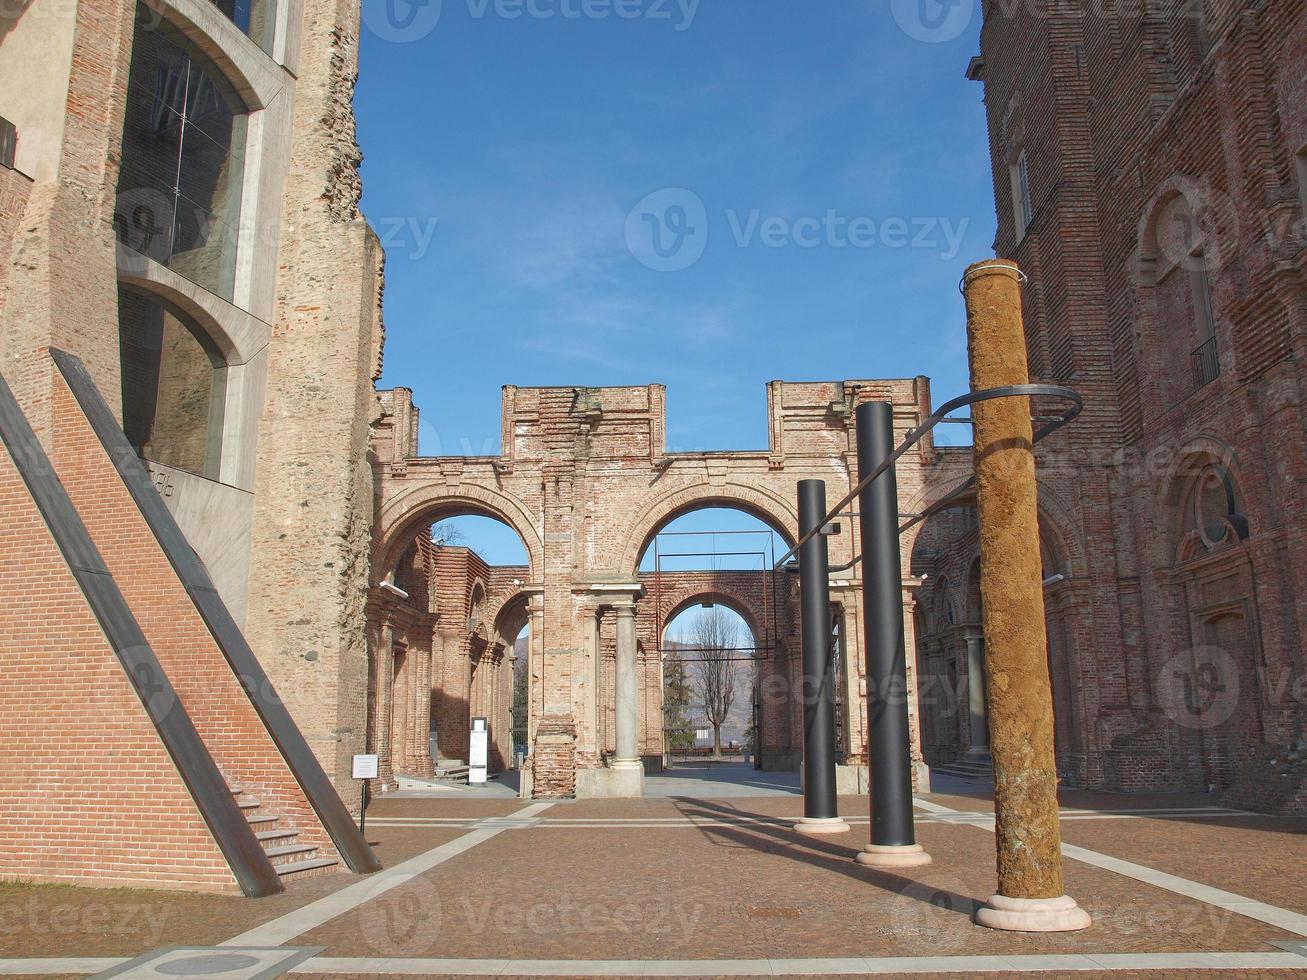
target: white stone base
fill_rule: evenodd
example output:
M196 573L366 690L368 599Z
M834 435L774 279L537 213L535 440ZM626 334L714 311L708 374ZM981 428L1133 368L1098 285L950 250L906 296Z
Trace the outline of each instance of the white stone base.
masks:
M931 863L932 859L920 844L896 846L867 844L854 858L858 863L872 867L894 868L923 866Z
M976 910L975 923L992 929L1029 932L1063 932L1083 930L1092 924L1091 916L1067 895L1049 899L1020 899L994 894L985 905Z
M859 795L867 796L869 789L869 779L868 770L865 765L836 765L836 794L842 796Z
M576 770L576 799L589 798L642 798L644 791L644 768L639 762L632 764L615 764L606 768Z
M805 817L798 820L794 827L795 832L811 835L818 835L837 834L849 832L852 828L841 817L821 818L809 818Z

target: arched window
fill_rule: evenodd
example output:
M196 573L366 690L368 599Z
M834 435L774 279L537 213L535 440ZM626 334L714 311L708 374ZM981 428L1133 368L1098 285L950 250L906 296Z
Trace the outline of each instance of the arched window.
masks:
M273 52L274 35L277 16L277 0L212 0L213 4L235 24L238 28L253 40L269 55Z
M225 367L222 358L204 331L187 317L150 296L120 286L119 295L120 349L124 432L139 454L147 459L216 480L219 476L225 391Z
M1216 332L1216 320L1209 273L1212 266L1211 247L1219 250L1218 229L1209 226L1216 217L1214 208L1203 208L1198 214L1186 194L1176 193L1163 202L1150 223L1142 252L1145 281L1154 288L1160 342L1168 348L1159 360L1176 364L1189 360L1192 389L1200 388L1215 380L1221 372Z
M183 35L143 4L138 9L128 87L114 225L119 241L230 302L233 298L247 118L245 108L228 82Z
M1184 534L1181 546L1181 560L1216 551L1249 537L1249 524L1247 518L1241 511L1241 503L1232 477L1227 468L1215 460L1202 465L1188 492L1182 511Z

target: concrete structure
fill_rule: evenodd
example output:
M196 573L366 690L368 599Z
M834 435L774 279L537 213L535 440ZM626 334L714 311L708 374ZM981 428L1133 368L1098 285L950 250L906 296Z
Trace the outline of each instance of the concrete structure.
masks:
M782 600L764 614L758 583L669 580L668 593L650 596L650 581L639 572L641 557L660 528L681 514L707 506L737 507L762 519L791 543L796 537L796 485L803 477L826 479L832 500L849 490L855 465L851 410L862 400L892 401L899 436L929 414L929 382L921 378L906 381L772 382L768 385L769 448L750 452L668 453L665 448L665 391L658 385L634 388L504 388L501 456L422 458L416 445L417 411L406 388L381 392L383 413L373 438L377 500L372 581L375 596L409 564L406 558L435 522L458 515L479 514L502 520L520 535L530 559L513 593L530 625L528 745L532 754L522 783L527 794L639 795L639 759L662 756L654 705L662 703L657 628L688 603L718 596L739 610L757 636L768 637L765 615L777 625L763 671L764 763L787 768L798 764L801 701L791 696L799 667L792 586L777 587ZM848 763L865 760L865 684L861 672L860 584L852 571L832 582L832 601L840 610L846 650L840 701L847 706L841 748ZM928 441L899 462L899 482L906 510L970 463L958 454L940 454ZM855 536L846 518L842 536L832 539L832 562L848 562ZM374 664L391 656L383 633L375 631ZM909 610L917 582L905 579L903 597Z
M1023 297L1031 380L1069 383L1086 397L1085 415L1039 448L1040 500L1059 769L1075 784L1124 790L1217 788L1240 805L1299 812L1307 803L1303 695L1307 560L1307 427L1303 407L1307 377L1307 8L1295 3L1210 2L1103 9L1068 4L1046 16L1028 5L987 3L981 50L967 74L984 82L999 225L995 249L1029 274ZM957 513L921 531L913 571L929 577L918 606L923 690L964 692L981 607L973 562L978 546L971 516ZM965 712L924 704L927 760L942 764L977 743Z
M76 429L77 418L59 416L63 392L49 350L60 349L78 357L137 455L214 586L327 772L356 801L349 756L364 749L367 679L365 612L372 489L366 450L380 364L381 249L358 211L359 184L351 98L357 66L358 4L308 0L262 0L227 6L191 0L36 0L15 6L0 19L0 114L18 129L14 169L0 167L0 370L93 537L106 532L101 504L60 467L60 440ZM100 544L159 659L166 660L163 637L152 635L147 612L128 587L131 569L111 537ZM42 796L45 832L57 852L59 807L77 807L76 797ZM87 862L86 880L137 880L126 856L111 876ZM231 870L209 870L207 884L229 888ZM211 755L221 732L196 723ZM141 870L140 880L158 881L167 862ZM131 574L160 574L157 555ZM40 616L40 600L28 596L22 612ZM54 684L72 661L50 662ZM87 773L93 793L112 786ZM11 759L26 756L5 740Z

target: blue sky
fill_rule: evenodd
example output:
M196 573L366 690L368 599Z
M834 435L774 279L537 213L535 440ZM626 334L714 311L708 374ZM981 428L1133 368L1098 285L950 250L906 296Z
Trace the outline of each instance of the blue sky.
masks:
M994 213L980 85L962 77L968 58L978 50L979 12L966 0L813 0L424 0L365 0L357 105L364 180L363 210L387 246L385 386L408 385L422 411L421 450L426 455L498 452L500 385L667 385L669 450L764 448L766 381L931 376L937 405L966 386L964 308L956 286L966 264L993 254Z

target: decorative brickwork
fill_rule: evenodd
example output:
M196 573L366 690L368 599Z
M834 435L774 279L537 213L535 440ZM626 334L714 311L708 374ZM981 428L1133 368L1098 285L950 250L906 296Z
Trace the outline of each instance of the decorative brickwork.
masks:
M968 74L983 81L999 224L995 248L1028 273L1024 309L1032 380L1069 383L1085 397L1086 413L1039 448L1040 501L1060 770L1076 784L1129 790L1278 785L1304 731L1307 546L1307 426L1301 405L1307 386L1307 189L1307 8L1300 3L1063 5L1046 13L1024 4L986 3L981 53ZM920 672L929 679L965 675L965 630L978 621L971 572L975 531L964 524L923 530L913 564L930 577L917 610L927 636ZM927 745L936 762L966 747L956 728L966 714L932 709ZM1023 159L1029 175L1028 224L1012 177Z
M801 749L800 663L792 584L759 573L723 574L715 581L664 576L668 590L638 571L641 556L660 527L687 511L712 506L740 508L764 520L790 542L795 539L797 481L811 477L826 479L831 501L851 488L855 463L851 410L863 400L891 400L900 437L930 413L928 382L918 380L806 383L772 382L768 387L770 448L753 452L669 453L665 449L664 389L657 385L638 388L504 388L503 453L495 457L420 457L415 442L418 413L406 388L381 392L382 415L373 436L378 505L373 562L373 590L410 563L405 557L435 522L464 513L499 518L520 534L530 561L524 570L447 571L453 609L471 610L464 598L479 574L485 575L488 605L505 611L483 619L487 643L510 642L524 623L530 623L528 743L534 753L538 721L546 716L570 720L575 738L571 756L581 770L606 770L619 752L620 714L615 682L620 642L616 609L636 600L636 751L651 765L661 758L661 670L655 627L690 602L715 596L740 610L766 650L762 725L765 762L784 769L797 765ZM841 754L850 761L865 759L866 693L862 670L861 598L856 569L834 579L832 597L842 612ZM899 461L898 474L904 512L943 493L967 470L966 460L925 443ZM436 683L433 721L443 744L466 730L468 694L461 661L445 657L446 680ZM842 535L832 538L832 563L848 562L856 535L846 519ZM437 627L461 650L468 623L448 623L442 610ZM910 604L915 581L904 580L904 602ZM495 575L510 581L498 600ZM577 781L578 790L589 792L589 777Z

